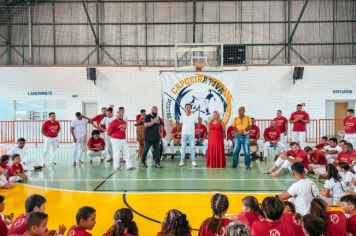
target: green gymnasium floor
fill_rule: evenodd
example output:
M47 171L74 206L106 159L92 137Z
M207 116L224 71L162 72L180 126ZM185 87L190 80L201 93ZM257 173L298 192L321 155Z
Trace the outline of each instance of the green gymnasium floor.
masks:
M264 174L267 168L266 163L253 162L253 167L251 171L247 171L241 163L237 169L231 169L232 160L231 156L227 156L227 168L223 169L209 169L205 168L205 161L201 156L197 161L199 166L195 168L192 167L189 159L187 159L186 164L183 168L178 168L179 158L177 157L172 161L169 157L161 163L164 168L160 169L153 168L150 158L148 162L149 168L141 168L132 148L132 155L137 169L133 171L128 171L124 170L115 172L112 167L112 163L101 163L98 159L93 161L93 165L89 163L89 159L84 155L84 164L74 167L73 168L71 148L59 148L56 159L58 164L53 167L47 167L40 171L36 171L32 172L30 179L26 184L42 187L58 189L82 191L89 191L120 192L124 191L145 192L206 192L213 191L236 192L278 192L286 190L294 181L293 176L286 173L279 177L270 177ZM30 159L40 161L42 148L29 148ZM323 185L319 183L320 187Z

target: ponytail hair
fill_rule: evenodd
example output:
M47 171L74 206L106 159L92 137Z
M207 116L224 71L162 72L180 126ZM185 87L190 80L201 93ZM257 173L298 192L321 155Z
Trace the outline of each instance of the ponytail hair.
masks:
M170 235L179 236L187 236L191 235L191 228L188 221L187 220L187 216L183 213L175 209L171 209L171 210L167 212L166 218L162 224L162 228L161 232L166 236Z
M336 168L333 164L328 164L326 167L327 174L327 178L328 180L332 178L333 178L335 182L340 182L341 180L341 178L339 174L338 175L338 170Z
M250 208L253 213L257 213L261 215L263 215L263 213L261 209L258 201L256 197L252 196L247 196L243 198L242 201L245 207L246 207Z
M227 210L229 206L229 202L227 196L222 194L218 193L214 194L211 200L211 208L213 213L212 217L207 219L204 223L208 226L208 229L212 231L216 234L221 234L221 230L223 226L223 220L222 216Z
M328 204L323 200L320 198L315 198L311 201L310 210L310 214L311 214L315 215L319 217L325 222L327 222L327 217L326 212L328 208Z
M125 231L125 230L129 233L133 235L138 236L138 229L136 224L133 220L133 214L131 209L127 208L123 208L116 211L114 217L115 224L111 227L110 232L111 232L111 236L123 236Z
M302 220L302 215L296 212L296 210L295 206L292 202L288 201L284 201L283 203L285 208L287 205L289 209L289 212L293 213L295 218L295 219L300 220Z

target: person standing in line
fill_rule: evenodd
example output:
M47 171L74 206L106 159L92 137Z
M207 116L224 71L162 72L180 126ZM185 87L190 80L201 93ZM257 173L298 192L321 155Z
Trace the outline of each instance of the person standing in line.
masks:
M275 123L277 127L280 131L281 135L280 140L284 145L286 145L286 141L288 132L288 119L287 121L286 117L282 116L282 112L281 110L277 110L277 117L276 117L272 120L276 122Z
M151 113L145 116L144 125L145 126L144 133L144 140L145 138L144 149L142 159L142 167L147 168L146 160L149 149L150 151L151 145L153 148L153 155L155 163L155 167L158 168L163 168L160 164L160 142L162 135L161 129L162 125L161 124L162 120L161 119L158 115L158 109L155 105L151 109Z
M140 114L139 113L136 117L136 122L135 127L136 125L136 131L138 146L138 157L141 158L142 158L143 151L144 147L144 119L146 114L146 110L145 109L141 109Z
M304 149L306 145L306 126L310 121L309 114L306 112L302 110L303 105L302 104L298 104L296 108L296 111L292 113L290 117L289 122L293 124L292 135L292 141L294 142L298 142L300 145L302 149Z
M127 125L124 119L123 118L123 112L124 111L120 110L117 113L117 118L110 122L107 130L107 134L111 137L111 141L113 152L113 156L114 170L119 171L121 166L121 162L120 157L122 152L123 158L124 156L125 166L126 170L132 170L136 169L132 164L130 157L130 152L129 147L126 140L126 133Z
M344 139L353 145L354 149L356 146L356 118L354 114L354 109L348 109L346 113L346 117L343 121L345 130L345 135Z
M126 123L128 126L128 118L125 114L125 108L123 107L119 107L119 111L121 111L123 115L123 119Z
M208 139L208 147L206 161L206 166L210 168L225 168L226 166L226 162L224 146L225 128L220 117L219 113L215 110L213 113L213 118L209 123L208 129L209 134Z
M57 165L54 161L54 157L56 153L58 146L58 136L61 129L60 123L56 120L56 115L54 112L50 112L49 115L49 120L48 120L43 123L41 131L44 136L44 150L43 155L42 166L45 167L45 165Z
M186 152L185 154L187 143L189 141L190 155L193 167L197 167L197 164L195 158L195 145L194 136L195 126L197 122L197 119L192 112L192 105L188 103L186 104L185 105L185 111L180 118L180 122L179 122L182 129L181 150L181 159L179 165L179 167L183 167L185 164L185 160Z
M247 170L251 170L250 146L250 142L249 131L252 125L252 122L250 117L246 115L245 114L245 107L241 107L237 110L239 115L233 120L232 126L234 129L235 134L234 141L233 166L231 167L236 168L238 164L238 160L241 148L241 145L244 151L244 162Z
M96 125L97 127L101 127L100 126L101 121L108 115L106 115L107 113L107 109L106 107L102 107L101 110L102 113L97 115L91 119ZM103 127L103 125L101 128L103 129L99 129L100 135L100 137L104 139L105 137L105 132L102 130L106 128L107 127Z
M195 128L195 137L196 145L201 146L202 146L202 149L203 155L206 155L208 142L207 137L207 126L203 124L203 121L201 117L198 117L198 122Z
M104 137L105 142L105 146L106 148L105 152L109 155L109 160L108 158L107 162L112 162L113 160L113 153L112 146L111 142L110 137L107 133L107 129L109 125L115 118L113 111L113 108L109 107L107 110L107 112L106 116L100 123L100 127L105 127L104 129L102 128L102 129L105 133L105 139Z

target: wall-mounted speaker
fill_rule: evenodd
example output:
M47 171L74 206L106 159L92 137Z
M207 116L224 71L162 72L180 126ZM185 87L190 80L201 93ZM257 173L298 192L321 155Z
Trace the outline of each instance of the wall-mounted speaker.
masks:
M94 82L95 85L96 83L97 75L96 68L87 68L87 80L90 80Z

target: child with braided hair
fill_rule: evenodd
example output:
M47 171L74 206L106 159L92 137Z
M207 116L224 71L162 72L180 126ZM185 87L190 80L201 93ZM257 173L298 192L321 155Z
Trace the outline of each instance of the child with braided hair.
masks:
M118 210L117 210L114 215L114 223L110 228L107 233L106 233L102 236L139 236L138 229L136 224L133 220L133 214L131 209L127 208L122 208Z
M228 224L232 222L233 221L225 217L225 215L229 206L229 202L227 196L222 194L217 193L215 194L214 194L211 200L211 207L213 214L213 216L205 220L202 224L199 231L199 236L226 236L226 228Z
M162 227L161 232L158 233L157 236L191 236L191 229L189 223L186 218L187 218L185 214L175 209L172 209L167 212L166 218L162 224Z

